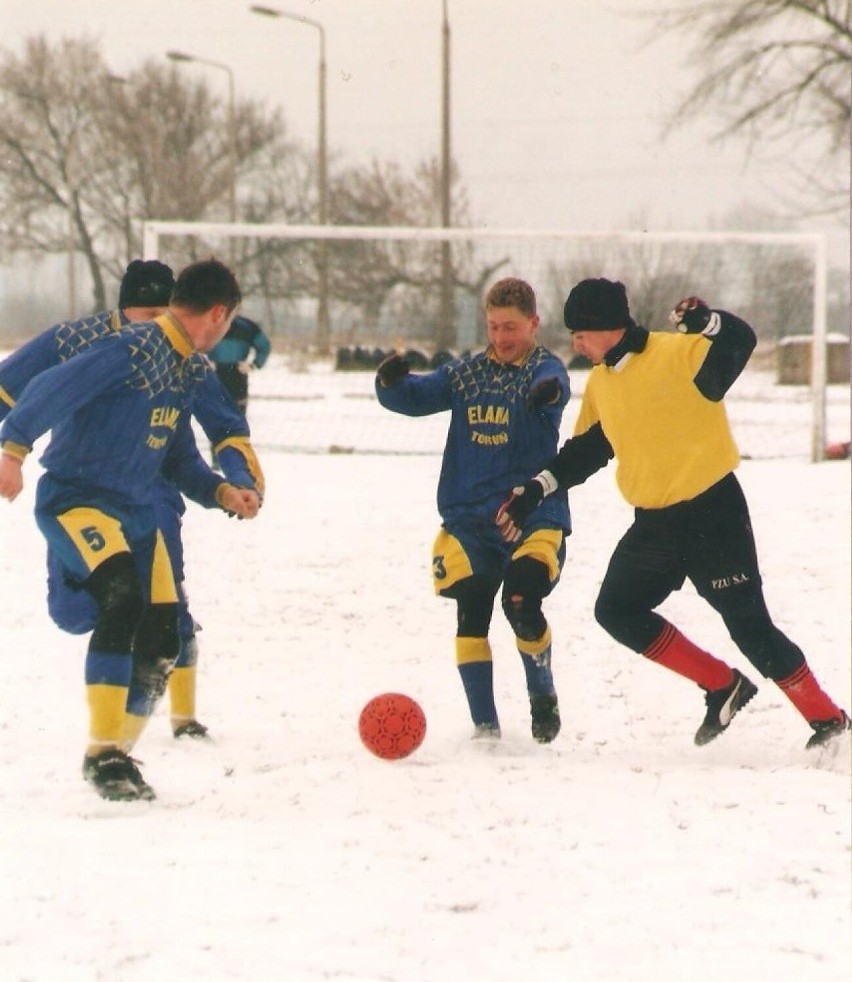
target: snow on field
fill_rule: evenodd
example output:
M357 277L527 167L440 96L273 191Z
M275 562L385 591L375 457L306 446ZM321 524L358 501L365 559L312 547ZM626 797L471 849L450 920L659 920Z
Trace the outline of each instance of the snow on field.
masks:
M237 522L191 506L185 521L190 597L201 631L200 715L216 738L208 745L175 743L161 713L136 750L159 797L152 804L103 803L79 776L86 726L82 672L84 639L64 636L48 622L43 597L43 545L30 514L36 462L21 500L1 506L3 627L0 666L0 979L44 981L271 980L621 982L764 978L844 982L852 971L850 936L850 746L824 756L805 753L806 725L769 681L724 737L700 750L691 741L704 709L699 691L613 643L593 621L590 610L611 549L631 518L607 471L571 493L576 527L562 584L548 602L564 728L553 746L531 741L521 665L499 613L491 630L504 739L495 747L473 742L453 659L454 607L431 596L428 558L437 523L434 496L446 419L396 420L373 402L369 375L344 378L320 371L291 374L280 361L255 376L250 416L268 479L268 499L257 522ZM769 603L777 623L804 648L824 686L850 707L850 471L848 463L808 464L808 396L751 380L752 398L731 399L731 413L746 459L738 472L749 497ZM423 747L406 761L387 763L371 757L357 740L357 712L372 694L393 689L409 692L424 706L429 728ZM716 617L687 587L662 608L691 637L741 668L747 667ZM848 438L848 392L831 390L833 438ZM371 453L293 453L302 438L309 449L362 447Z

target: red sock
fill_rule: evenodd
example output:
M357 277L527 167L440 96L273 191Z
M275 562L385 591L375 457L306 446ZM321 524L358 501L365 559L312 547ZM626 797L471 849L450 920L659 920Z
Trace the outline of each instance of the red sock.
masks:
M823 691L806 662L798 669L786 678L775 682L782 692L788 697L795 707L808 722L836 719L842 718L842 711Z
M689 679L708 691L720 689L729 685L733 679L732 669L726 664L695 645L671 624L666 623L660 635L642 655L647 658Z

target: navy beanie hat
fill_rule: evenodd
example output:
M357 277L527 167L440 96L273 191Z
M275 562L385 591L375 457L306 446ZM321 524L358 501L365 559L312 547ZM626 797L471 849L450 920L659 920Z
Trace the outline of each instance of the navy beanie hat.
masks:
M145 261L136 259L129 264L120 285L118 307L122 309L129 307L156 307L168 305L175 282L173 271L169 266L156 260Z
M625 287L623 283L600 278L583 280L576 284L569 294L564 306L563 316L566 328L571 332L612 330L636 326L631 316Z

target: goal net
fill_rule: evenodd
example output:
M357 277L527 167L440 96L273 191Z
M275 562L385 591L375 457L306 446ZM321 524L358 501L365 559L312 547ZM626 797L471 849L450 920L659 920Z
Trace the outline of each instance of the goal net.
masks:
M848 386L831 384L831 342L849 343L827 331L827 247L824 235L804 233L583 232L207 223L152 221L144 225L144 257L163 259L176 268L201 256L217 255L231 264L241 281L245 314L261 322L272 339L274 354L264 372L252 373L249 416L254 430L278 434L273 445L287 450L440 453L448 422L442 414L416 424L378 408L372 390L375 365L391 349L408 351L415 370L426 370L457 354L485 346L482 295L499 278L516 275L530 282L538 297L541 342L561 354L569 368L574 394L563 421L563 439L571 433L588 367L574 358L569 336L562 326L562 307L569 288L582 278L603 276L625 282L635 320L653 330L669 330L668 313L680 298L693 294L742 316L758 333L758 349L726 401L744 457L801 456L820 461L831 438L848 440Z

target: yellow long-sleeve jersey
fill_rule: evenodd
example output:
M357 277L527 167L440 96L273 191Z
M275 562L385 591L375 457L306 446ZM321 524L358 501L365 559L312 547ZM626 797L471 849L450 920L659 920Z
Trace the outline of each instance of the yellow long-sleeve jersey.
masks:
M634 507L659 509L696 497L737 467L740 457L732 435L723 401L708 400L694 382L713 342L701 335L651 333L644 351L631 353L612 367L601 363L590 372L573 436L584 434L599 422L617 460L616 480L623 497Z

